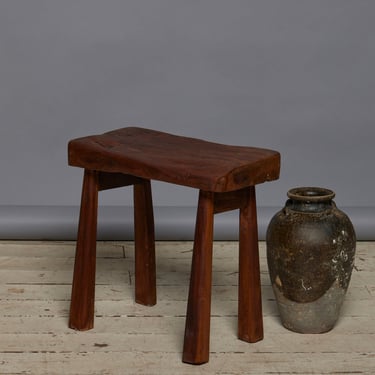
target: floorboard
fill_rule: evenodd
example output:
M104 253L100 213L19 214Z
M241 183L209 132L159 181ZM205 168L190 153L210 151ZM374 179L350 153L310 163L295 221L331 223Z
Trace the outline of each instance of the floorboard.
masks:
M237 312L238 244L234 242L214 242L214 253L210 363L200 366L183 365L181 359L192 246L192 242L160 242L156 244L157 262L158 304L152 307L139 306L134 301L134 248L132 242L98 242L97 263L96 314L94 330L78 333L67 327L75 246L74 242L2 241L0 245L0 374L47 374L51 375L70 374L143 374L147 375L198 374L218 375L251 374L261 375L270 374L358 374L375 375L375 242L358 242L355 266L340 318L334 329L328 333L319 335L306 335L289 332L281 324L268 276L264 241L260 243L261 276L265 335L264 340L254 344L242 342L236 338Z

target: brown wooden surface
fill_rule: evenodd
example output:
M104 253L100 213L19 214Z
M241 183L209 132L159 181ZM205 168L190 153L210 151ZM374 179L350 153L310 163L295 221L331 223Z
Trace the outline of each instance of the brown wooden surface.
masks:
M214 193L200 191L197 214L194 245L191 272L185 331L183 354L182 360L187 363L196 364L208 363L209 357L210 331L211 305L212 265L214 202Z
M249 342L256 342L263 339L263 323L260 276L257 227L255 187L251 186L234 192L218 193L200 191L199 197L193 255L186 323L183 356L183 361L188 363L197 364L207 363L209 359L210 333L212 266L212 246L214 214L240 208L239 223L239 280L238 303L238 337L242 340Z
M99 175L99 191L107 190L136 184L138 183L142 183L142 179L133 176L120 173L116 173L100 172Z
M95 171L91 171L85 170L83 183L79 224L76 251L72 288L69 327L78 330L88 330L93 328L94 322L95 286L96 262L96 243L97 221L99 173Z
M140 128L124 128L100 135L85 137L69 142L69 165L85 168L85 172L73 286L70 319L70 327L82 330L92 328L94 316L96 219L98 199L98 191L126 185L134 184L135 232L135 300L141 304L152 305L156 304L156 283L153 212L150 179L158 180L193 187L200 189L185 330L183 361L194 364L206 363L209 359L211 304L213 228L214 214L240 208L240 233L239 308L238 335L243 340L253 342L263 339L263 332L256 216L255 185L270 180L278 179L280 166L280 154L275 151L256 148L223 145Z
M214 198L214 213L216 214L238 209L245 206L248 200L248 187L240 190L222 193L215 193Z
M149 180L143 180L143 182L134 185L134 225L135 229L134 233L135 243L135 301L141 304L151 306L156 304L156 273L155 254L154 223L151 184Z
M239 258L238 319L238 337L242 340L249 342L256 342L263 339L263 324L260 273L257 221L256 202L255 187L249 187L248 190L247 204L240 208L239 243Z
M94 135L69 141L69 165L100 171L124 173L147 179L153 179L192 187L208 191L222 192L235 190L278 178L280 166L280 156L278 152L259 148L224 145L191 138L183 137L141 128L131 127L112 131L101 135Z

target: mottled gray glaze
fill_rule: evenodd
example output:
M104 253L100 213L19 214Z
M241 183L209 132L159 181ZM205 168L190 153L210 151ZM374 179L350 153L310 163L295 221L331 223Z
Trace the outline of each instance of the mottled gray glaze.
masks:
M289 329L303 333L321 333L332 329L338 318L345 294L350 281L354 260L356 239L353 226L348 217L338 209L333 201L334 193L328 189L316 188L296 188L288 192L289 199L283 209L274 215L270 223L267 232L267 257L270 277L283 325Z
M284 297L279 288L275 285L272 286L277 299L281 320L283 325L290 330L302 333L322 333L331 330L334 326L338 318L345 294L345 290L340 285L336 281L326 293L315 301L305 303L292 301Z

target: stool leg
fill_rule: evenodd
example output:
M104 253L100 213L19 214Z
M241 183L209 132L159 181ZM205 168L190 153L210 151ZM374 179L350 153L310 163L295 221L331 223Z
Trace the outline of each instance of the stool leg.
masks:
M210 325L211 305L212 263L214 199L214 193L208 192L200 191L199 198L196 225L191 274L187 311L183 355L183 362L194 364L200 364L208 362L209 358Z
M78 330L88 330L93 328L94 320L95 280L96 256L97 207L98 205L98 173L95 171L85 170L83 183L79 223L76 250L71 299L69 327Z
M135 243L135 301L141 304L151 306L156 304L156 277L154 231L153 204L152 203L151 184L149 180L145 180L134 185L134 209Z
M263 339L263 331L262 308L259 260L258 240L257 219L256 205L255 186L250 186L248 198L245 206L240 209L239 257L239 295L238 318L238 335L239 339L249 342L256 342Z

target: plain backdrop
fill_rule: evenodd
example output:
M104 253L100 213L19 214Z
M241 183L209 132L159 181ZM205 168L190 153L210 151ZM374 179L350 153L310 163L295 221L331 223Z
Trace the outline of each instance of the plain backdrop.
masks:
M3 223L9 223L9 217L20 221L35 208L59 207L53 215L67 207L78 207L80 201L82 170L67 166L67 143L69 139L133 125L224 143L270 148L280 151L282 158L281 175L278 181L257 186L258 207L275 209L284 205L288 189L298 186L320 186L335 190L337 206L362 210L370 221L375 219L374 182L375 99L375 0L256 0L193 0L0 0L0 216ZM152 185L155 207L196 207L197 190L156 182ZM132 206L131 188L102 193L99 201L104 206ZM43 238L43 226L38 229Z

